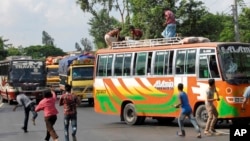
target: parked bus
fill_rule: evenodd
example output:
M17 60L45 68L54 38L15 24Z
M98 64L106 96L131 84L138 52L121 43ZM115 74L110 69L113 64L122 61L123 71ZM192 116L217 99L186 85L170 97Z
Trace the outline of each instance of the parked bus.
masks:
M147 116L164 123L173 121L178 116L180 110L172 106L178 102L178 92L177 87L178 83L184 83L184 89L187 93L195 116L200 126L204 127L208 118L204 103L206 96L205 92L208 87L208 79L214 78L216 82L216 88L220 95L220 101L216 101L215 104L219 114L219 119L230 119L235 123L239 123L242 121L245 123L250 121L250 107L244 112L241 111L241 104L243 100L242 96L245 89L250 83L250 43L228 42L197 42L191 38L187 40L178 37L167 39L153 39L134 41L126 41L113 43L113 49L101 49L96 52L96 58L94 80L94 97L95 103L94 108L97 113L119 115L121 120L130 125L138 124L142 124ZM189 43L190 41L195 43Z
M35 100L38 102L43 98L43 94L44 92L49 90L46 86L46 75L45 62L41 60L35 60L33 59L29 56L11 56L4 59L6 60L0 61L0 100L1 102L6 101L10 104L12 104L15 100L16 102L16 97L17 93L23 93L27 95L30 99Z
M73 93L78 96L81 100L88 100L89 105L93 106L94 102L93 95L93 76L94 64L95 56L91 54L81 54L79 55L75 55L66 57L59 61L59 80L60 78L59 86L62 92L63 91L65 90L65 85L68 84L72 86L72 93Z
M63 57L59 56L54 57L50 56L46 58L46 64L47 78L46 83L47 87L53 87L55 92L57 95L61 95L62 93L61 89L60 91L59 83L60 79L59 81L59 70L58 72L59 66L59 62L62 58Z

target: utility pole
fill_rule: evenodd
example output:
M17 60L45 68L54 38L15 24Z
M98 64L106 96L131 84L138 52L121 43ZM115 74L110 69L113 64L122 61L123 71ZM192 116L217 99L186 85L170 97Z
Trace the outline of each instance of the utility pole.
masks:
M232 5L233 14L234 20L234 25L235 37L235 41L238 42L240 41L239 29L238 18L238 9L237 11L238 7L237 9L238 5L237 7L238 3L237 5L238 1L239 0L234 0L234 5Z

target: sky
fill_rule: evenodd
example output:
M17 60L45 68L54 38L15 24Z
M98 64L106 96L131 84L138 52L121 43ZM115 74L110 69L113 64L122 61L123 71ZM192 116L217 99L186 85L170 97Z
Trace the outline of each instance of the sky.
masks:
M65 52L70 51L74 51L76 42L80 43L80 40L83 38L93 39L89 34L90 27L87 23L91 17L91 14L85 13L80 9L79 5L76 4L75 0L0 0L0 37L3 37L3 39L10 39L6 44L11 44L16 47L20 46L25 47L32 45L42 45L42 31L46 31L54 40L54 44ZM218 12L231 13L232 6L230 5L234 4L234 0L200 0L203 1L210 12L214 13ZM250 0L244 0L246 6L250 7Z

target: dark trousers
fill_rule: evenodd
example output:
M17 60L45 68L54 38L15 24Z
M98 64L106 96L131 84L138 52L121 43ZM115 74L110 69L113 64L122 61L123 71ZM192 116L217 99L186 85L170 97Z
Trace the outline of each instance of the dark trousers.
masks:
M75 114L71 114L73 115L65 115L64 118L64 127L65 141L69 141L69 125L71 122L72 132L72 136L75 137L77 130L77 115Z
M52 115L54 116L45 117L45 121L47 130L47 133L45 139L47 141L49 141L50 137L50 135L53 139L57 139L58 137L57 133L55 132L54 127L53 127L57 119L57 116L56 115Z
M38 115L36 111L35 113L35 105L36 104L32 103L30 104L26 107L24 109L25 114L24 123L23 129L26 130L27 130L29 117L29 113L31 112L33 116L33 117L31 118L36 119L37 115Z

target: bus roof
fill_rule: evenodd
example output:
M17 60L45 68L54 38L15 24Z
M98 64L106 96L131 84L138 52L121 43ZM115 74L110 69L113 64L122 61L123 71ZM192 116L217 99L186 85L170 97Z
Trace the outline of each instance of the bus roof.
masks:
M165 39L161 38L157 39L137 40L132 41L135 42L131 44L131 41L127 41L115 42L113 43L113 47L110 49L101 49L97 50L96 54L103 53L111 53L128 52L147 51L161 50L168 49L190 48L209 47L215 47L228 44L232 45L235 44L248 44L249 46L249 43L233 42L201 42L189 43L185 43L183 42L184 38L182 38L174 37L172 41L172 39Z

